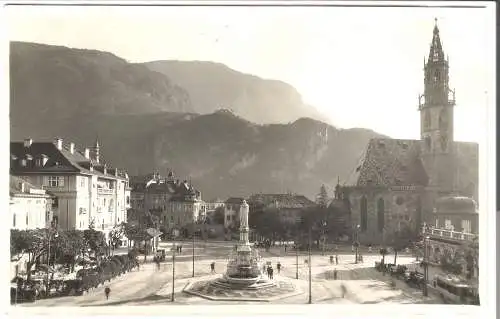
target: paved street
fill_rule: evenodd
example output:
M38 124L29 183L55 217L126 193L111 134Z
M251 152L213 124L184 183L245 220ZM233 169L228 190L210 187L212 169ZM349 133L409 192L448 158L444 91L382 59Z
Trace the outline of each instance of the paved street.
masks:
M354 255L349 254L339 254L339 265L330 265L329 256L313 255L312 260L312 281L313 303L361 303L365 304L376 303L434 303L429 297L424 302L422 292L409 288L403 283L398 283L395 290L388 285L389 276L384 276L373 268L374 262L380 260L380 255L364 255L364 263L354 264ZM157 271L155 263L148 263L141 265L140 270L135 270L111 281L107 285L111 290L110 299L106 300L104 294L104 285L82 296L66 297L42 300L29 304L21 305L29 307L75 306L150 305L166 305L171 304L172 262L169 254L166 261L161 264L161 269ZM282 265L282 272L276 275L292 282L305 293L285 300L279 300L274 303L307 303L308 294L308 267L304 260L308 257L300 254L298 267L299 279L295 280L296 270L296 258L293 251L284 256L279 256L285 253L283 249L274 248L269 252L261 252L264 261L271 261L276 272L276 264L279 260ZM217 274L223 273L226 268L227 257L230 249L234 246L235 242L219 242L215 243L198 243L195 247L195 254L196 262L195 273L196 277L210 276L210 262L215 261ZM182 293L182 289L192 278L192 244L188 242L183 242L183 253L176 258L175 270L176 274L175 289L176 304L209 304L214 302ZM415 259L406 255L398 258L398 263L409 264ZM340 287L342 281L348 290L345 298L341 298ZM333 280L331 273L334 268L338 270L339 280ZM162 243L160 248L167 248L168 244ZM217 302L219 305L232 302ZM385 258L394 258L389 255Z

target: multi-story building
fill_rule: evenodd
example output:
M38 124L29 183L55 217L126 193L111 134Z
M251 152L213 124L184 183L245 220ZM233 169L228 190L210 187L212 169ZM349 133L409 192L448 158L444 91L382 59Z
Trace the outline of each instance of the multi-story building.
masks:
M45 190L30 183L16 176L10 176L10 201L11 227L13 229L26 230L30 229L45 228L49 227L51 224L54 211L56 208L56 198Z
M278 214L280 222L288 225L297 223L304 209L314 207L317 205L312 201L302 195L293 194L289 193L290 194L254 194L247 200L251 204L258 204L263 205L264 211L275 212Z
M130 191L128 183L128 176L125 171L114 168L103 162L100 156L100 147L97 139L93 149L86 148L82 151L77 150L74 143L64 144L62 139L58 138L54 143L48 142L34 142L30 137L22 142L11 142L10 148L11 154L11 165L10 170L12 175L19 176L33 184L42 186L42 188L57 197L58 211L54 218L55 224L62 229L86 229L92 225L97 230L104 232L107 237L114 226L126 220L126 212L130 202Z
M185 235L189 232L190 226L194 223L202 221L206 218L206 208L205 204L201 199L201 193L185 180L182 182L174 178L174 174L171 170L165 179L158 173L139 178L134 178L131 195L132 199L131 204L132 209L138 218L149 213L158 217L160 226L169 233L175 229L180 231Z
M420 140L386 139L371 139L362 160L353 171L354 172L342 189L343 195L349 202L353 227L359 229L358 238L361 243L383 243L387 234L408 227L419 233L422 223L434 224L435 220L433 213L441 197L457 196L473 198L477 203L478 193L478 144L455 141L453 135L454 128L453 115L455 103L455 91L449 88L449 64L442 47L437 23L434 29L428 58L424 63L424 93L420 98L418 109L420 121Z
M238 227L239 225L239 217L240 207L243 202L244 198L236 197L230 197L230 198L226 200L224 207L224 227L227 228L234 227Z

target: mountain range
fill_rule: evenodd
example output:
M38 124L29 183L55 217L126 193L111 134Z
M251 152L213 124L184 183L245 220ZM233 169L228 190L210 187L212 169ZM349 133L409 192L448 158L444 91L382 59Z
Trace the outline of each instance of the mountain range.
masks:
M331 190L339 177L345 180L355 167L370 138L382 137L374 131L363 129L338 129L326 123L315 109L304 104L300 95L291 85L278 81L261 79L255 76L237 72L224 65L210 62L157 61L145 63L131 63L110 53L31 43L11 42L10 50L11 140L21 140L29 136L36 140L50 140L57 136L76 143L80 148L91 146L98 136L103 158L114 166L126 168L130 175L144 175L156 170L164 174L171 168L179 179L191 179L206 200L215 197L243 196L258 192L275 193L290 191L314 197L323 183Z

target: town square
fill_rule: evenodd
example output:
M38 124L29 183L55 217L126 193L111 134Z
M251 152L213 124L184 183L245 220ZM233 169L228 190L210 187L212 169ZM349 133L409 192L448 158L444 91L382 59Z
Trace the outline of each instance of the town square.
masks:
M351 19L337 12L348 8L325 7L324 15L311 6L304 15L285 10L274 18L272 8L223 8L153 7L107 8L117 14L110 19L92 6L79 11L69 7L67 15L38 16L36 5L28 11L13 13L10 49L10 153L8 226L10 234L10 305L18 310L32 308L195 305L379 305L483 305L484 299L480 279L480 232L486 229L480 165L484 131L475 111L487 107L489 83L478 74L488 69L485 60L463 50L478 50L484 39L463 33L463 19L445 11L401 9L401 18L387 8L373 8L374 12L388 12L386 18L370 14ZM483 12L479 9L469 16L480 30ZM262 18L249 21L249 9Z

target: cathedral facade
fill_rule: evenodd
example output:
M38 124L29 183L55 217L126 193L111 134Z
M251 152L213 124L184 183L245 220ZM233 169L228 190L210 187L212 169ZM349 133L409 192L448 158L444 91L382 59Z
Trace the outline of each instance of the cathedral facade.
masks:
M455 141L453 136L454 124L453 118L455 103L455 91L449 88L449 61L442 48L438 27L436 22L427 61L424 60L424 92L419 98L418 110L421 124L420 140L382 139L372 139L355 171L342 188L343 197L348 201L351 213L351 226L357 230L357 236L361 244L381 244L390 233L409 227L416 232L420 230L423 223L434 224L436 201L443 197L461 197L472 198L476 203L478 196L478 144Z

